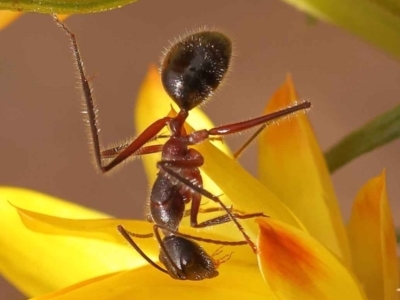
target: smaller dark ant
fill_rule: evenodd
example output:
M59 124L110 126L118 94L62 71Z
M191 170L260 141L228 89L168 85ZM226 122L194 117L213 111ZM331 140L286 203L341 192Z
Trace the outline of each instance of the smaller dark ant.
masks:
M167 116L155 121L137 137L130 142L105 150L100 149L99 132L95 107L88 78L85 74L81 57L74 34L54 15L55 22L67 33L71 41L74 57L78 69L87 111L88 122L90 126L92 143L97 167L102 173L106 173L130 157L161 152L161 160L156 164L159 171L150 195L150 221L154 223L154 233L142 235L128 231L120 224L117 229L122 235L143 258L158 270L168 274L174 279L187 280L200 280L218 276L217 266L225 260L217 261L204 250L195 240L214 244L235 246L248 244L256 254L257 248L237 220L266 216L262 213L244 214L227 207L219 198L203 188L202 179L199 168L204 164L204 158L198 151L190 147L212 138L240 132L258 126L264 127L270 122L298 111L310 108L311 104L306 101L294 106L282 110L245 121L187 133L184 126L190 110L204 103L220 85L229 68L232 51L231 41L228 37L218 31L203 31L189 35L172 45L166 53L161 66L161 77L164 89L180 109L177 115L173 117ZM244 237L243 241L222 241L196 237L179 232L179 226L184 215L189 215L191 227L200 228L233 222ZM131 238L152 238L154 234L160 246L159 258L165 269L150 259ZM218 204L220 207L208 209L209 212L224 211L225 214L199 223L197 219L200 209L202 195ZM153 141L166 125L172 133L164 144L146 145L149 141ZM190 210L185 211L185 205L191 203ZM165 237L161 237L160 230ZM250 140L254 139L254 134Z

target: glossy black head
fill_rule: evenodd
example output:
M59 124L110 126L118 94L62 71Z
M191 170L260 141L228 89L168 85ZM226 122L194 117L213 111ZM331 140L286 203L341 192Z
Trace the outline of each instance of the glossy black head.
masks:
M190 35L173 45L166 54L163 61L161 71L162 82L166 91L169 95L181 109L189 110L205 101L220 84L229 67L232 51L232 45L230 39L221 33L214 31L205 31Z
M211 256L208 255L201 246L194 241L177 236L169 236L164 238L163 244L168 253L168 257L162 249L159 256L161 263L163 263L171 277L182 280L200 280L212 278L219 274L214 261Z

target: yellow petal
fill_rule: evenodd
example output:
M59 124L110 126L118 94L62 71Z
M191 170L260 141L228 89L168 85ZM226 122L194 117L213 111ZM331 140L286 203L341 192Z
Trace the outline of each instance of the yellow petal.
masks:
M25 243L20 243L21 247L36 257L36 262L29 264L28 272L32 272L32 267L44 276L38 278L38 282L49 275L55 273L61 277L67 275L79 280L85 279L80 272L85 273L87 269L94 268L105 269L103 265L114 265L114 269L108 271L115 271L122 264L126 269L146 265L138 272L129 272L130 276L117 283L113 281L109 284L102 281L97 285L92 285L98 280L89 276L87 282L81 282L71 287L52 293L41 299L60 297L55 299L131 299L134 291L137 296L142 294L148 297L163 293L176 283L185 284L183 289L187 288L187 294L193 293L192 286L177 280L173 280L147 264L142 258L138 261L136 252L128 246L124 247L127 253L120 251L121 246L110 251L101 244L94 243L92 239L88 239L90 232L93 238L106 240L120 243L122 239L109 238L113 235L111 231L118 224L124 224L128 230L140 233L147 233L141 228L130 228L142 222L107 219L103 220L70 220L42 214L24 209L17 208L25 225L31 229L45 234L33 233L23 227L19 233L24 235L20 238L26 239L29 234L39 236L35 242L35 247L26 247ZM248 263L247 257L252 255L249 247L235 247L225 246L220 256L232 254L231 258L220 266L220 276L216 279L204 281L203 285L195 285L196 289L209 289L198 292L220 296L224 291L228 294L233 293L226 290L227 281L239 286L236 282L241 282L238 295L252 295L256 299L268 294L267 287L263 283L256 264ZM11 202L21 202L25 198L30 200L28 205L32 208L43 207L52 207L53 214L57 211L56 206L50 198L40 194L26 191L21 192L15 189L10 189L9 193L0 193ZM148 250L146 243L157 243L151 239L137 241L146 253L155 258ZM221 246L202 243L208 253L213 253ZM39 256L35 248L39 244L49 250L52 255L48 255L42 248ZM38 291L45 292L61 287L57 283L46 289L42 288ZM207 232L206 238L220 239L212 234L212 229ZM194 229L182 228L184 233L196 234ZM57 200L60 215L64 212L63 206ZM82 207L76 214L80 217L85 217ZM76 244L73 243L74 239L68 235L78 236ZM27 261L25 252L23 257L17 257L22 261ZM108 279L114 276L106 275L99 279ZM5 270L13 270L14 266L6 266ZM239 277L246 271L246 279ZM21 225L14 220L13 227ZM37 295L35 290L28 295ZM15 208L9 204L8 209L12 208L16 212ZM145 222L144 227L152 225ZM22 279L17 276L13 281ZM75 265L75 261L79 261L79 266ZM54 238L61 238L60 243ZM9 256L15 255L13 250ZM52 279L46 285L52 284ZM64 235L59 237L54 234ZM43 260L37 258L43 256ZM45 272L41 271L46 268Z
M399 269L396 251L396 239L394 226L387 196L386 188L385 171L383 171L381 175L372 179L364 185L358 193L354 202L350 221L348 227L348 232L351 249L353 256L353 263L355 272L362 284L370 300L390 300L399 299L399 294L396 290L399 286Z
M264 212L268 215L282 220L300 228L304 228L293 214L270 192L261 184L249 174L236 162L218 149L214 145L218 146L222 143L213 143L205 142L195 147L205 156L205 165L201 168L205 174L204 187L209 191L216 195L223 194L227 204L233 203L235 208L249 213L258 212ZM136 127L139 132L143 130L153 121L167 114L170 110L171 101L163 89L160 80L158 72L152 66L142 86L136 107L135 115ZM188 123L195 129L211 128L212 124L200 110L197 108L190 112L190 116ZM149 177L150 182L154 181L157 171L155 166L160 156L147 155L144 157L145 169ZM216 231L227 236L234 238L239 238L241 237L237 230L233 229L228 230L223 226L214 226ZM255 222L249 222L247 228L251 236L255 237L258 230ZM213 181L207 179L207 176L213 179ZM187 225L187 220L182 223Z
M4 29L8 26L23 14L22 12L14 11L0 10L0 31ZM58 15L58 18L62 21L66 20L69 16L70 15Z
M69 219L52 216L16 207L23 223L29 230L39 233L95 239L126 245L127 243L123 237L118 234L116 229L118 225L122 225L128 230L137 234L146 234L153 233L153 224L144 221L130 220L123 220L111 218L105 219ZM217 234L215 228L209 228L205 231L201 232L192 227L181 226L180 231L185 234L195 237L231 242L232 241ZM151 238L136 239L136 241L145 253L154 260L158 260L159 248L156 241ZM256 262L249 258L254 257L247 246L224 246L235 253L233 256L234 261ZM210 253L216 252L216 244L202 242L204 248ZM133 252L136 256L132 258L142 260L142 262L134 265L139 266L145 262L138 253Z
M0 192L0 271L2 275L19 289L27 295L32 296L43 294L89 278L135 266L135 259L134 252L128 247L112 243L84 238L59 236L36 233L29 230L22 223L16 209L9 202L28 208L51 213L56 211L61 215L68 217L87 218L94 218L105 217L106 215L38 193L21 189L1 187Z
M101 240L125 245L126 241L117 233L117 225L123 225L128 230L138 234L148 234L153 232L153 225L149 222L133 220L124 220L112 218L102 219L74 219L62 218L50 215L42 214L37 212L15 207L19 214L22 222L28 229L35 232L48 234L78 237ZM139 244L144 248L145 252L149 254L149 256L157 256L158 251L158 247L155 247L151 239L143 239Z
M229 261L220 266L220 274L216 277L210 280L205 280L197 282L181 281L172 279L167 275L160 272L148 266L132 271L118 273L113 275L91 280L86 283L82 283L54 293L40 297L35 298L35 300L54 299L60 300L79 299L94 299L98 300L107 299L117 299L121 300L128 299L163 299L167 300L186 299L250 299L254 300L259 299L272 299L257 267L237 264L234 264Z
M298 113L289 118L266 127L261 136L259 148L259 170L260 180L287 205L306 227L311 234L324 245L350 265L350 256L345 229L328 170L322 153L308 119L304 113ZM265 111L267 113L295 104L298 99L290 75L272 97Z
M80 288L80 287L84 287L87 285L98 282L99 281L105 280L109 277L115 276L116 275L125 271L121 271L121 272L110 273L96 277L91 278L77 283L50 293L43 295L38 296L31 299L42 299L40 300L48 299L52 299L57 298L61 296L62 297L66 294Z
M71 15L65 14L59 14L57 15L60 21L64 21Z
M335 256L308 234L297 229L277 221L270 219L257 219L260 226L260 234L258 242L259 250L259 264L265 280L269 285L277 298L278 299L324 300L329 299L335 300L340 299L349 299L353 300L366 299L354 276L343 266Z
M103 219L70 219L53 216L15 207L19 214L24 225L31 230L40 233L95 239L126 245L127 243L124 238L117 233L116 227L121 224L128 230L137 234L146 234L153 233L153 224L144 221L130 220L123 220L111 218ZM195 237L219 241L233 242L226 237L226 234L222 235L218 233L217 227L207 228L207 230L200 231L192 227L180 226L180 232ZM236 246L225 245L225 248L235 254L230 258L237 261L255 264L256 262L255 257L250 248L244 245ZM136 237L136 241L142 250L151 258L155 261L158 261L159 246L153 238L137 239ZM209 253L214 253L220 245L218 244L201 241L202 247ZM133 250L132 259L134 262L131 264L136 267L146 263L139 254Z
M0 10L0 30L2 30L5 28L22 15L22 12L12 11L4 10Z
M205 142L195 147L205 156L205 164L202 169L224 192L224 194L228 197L235 207L248 213L263 212L271 218L280 220L300 229L305 230L303 225L289 209L273 194L263 185L245 170L235 161L220 151L210 143ZM254 235L258 232L255 222L249 222L248 226Z

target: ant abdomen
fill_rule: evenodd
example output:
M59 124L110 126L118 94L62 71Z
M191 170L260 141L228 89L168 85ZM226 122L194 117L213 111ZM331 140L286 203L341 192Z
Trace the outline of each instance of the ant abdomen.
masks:
M161 72L162 82L166 91L181 109L190 110L205 101L219 85L223 79L229 67L232 51L232 45L230 39L221 33L216 31L203 31L188 36L173 45L167 52L162 63Z

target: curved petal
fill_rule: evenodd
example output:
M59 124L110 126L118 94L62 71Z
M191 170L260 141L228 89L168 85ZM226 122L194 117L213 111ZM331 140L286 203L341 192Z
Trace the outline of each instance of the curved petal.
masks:
M341 299L348 299L357 300L366 298L355 278L339 261L335 256L308 234L297 229L277 221L270 219L258 219L260 230L260 234L258 243L259 249L259 264L265 280L269 284L277 299L286 299L319 300L330 299L334 300Z
M82 219L109 218L108 214L84 207L74 203L66 201L35 191L23 188L0 186L0 195L3 205L9 205L9 203L28 210L37 210L42 213L51 215L55 214L61 217L68 218Z
M173 291L179 290L181 295L187 293L188 296L195 292L199 297L205 295L212 298L224 295L243 297L250 296L254 299L260 299L269 293L266 287L263 283L255 263L244 263L248 260L240 258L251 255L249 247L235 247L230 254L230 247L223 247L224 255L233 255L230 259L220 267L220 276L215 279L191 286L181 281L169 279L163 274L149 266L143 261L146 267L130 272L118 273L115 277L111 274L88 280L38 298L40 299L131 299L134 294L141 299L154 299L157 295L162 295L171 289L167 296L176 297ZM109 227L114 229L116 224L120 224L122 220L70 220L48 216L23 209L18 210L24 222L32 230L53 234L57 234L86 236L89 231L108 231ZM99 263L97 259L86 258L81 263L80 270L85 268L85 264ZM114 261L114 254L103 253L102 247L100 247L95 250L100 253L110 261ZM235 284L235 289L225 288L230 284ZM62 253L70 249L64 249L62 244L59 249ZM52 265L59 271L60 265ZM85 246L87 244L84 240L81 245ZM69 270L63 268L63 273ZM96 239L101 236L96 234ZM116 256L121 254L117 251ZM244 272L246 276L242 277Z
M84 238L101 240L125 245L126 241L117 233L117 225L122 225L132 232L139 234L148 234L153 232L153 227L151 223L143 221L131 220L124 220L111 218L103 219L74 219L62 218L50 215L43 214L33 211L27 210L14 206L19 214L22 222L28 229L35 232L53 235L71 236ZM157 256L158 251L158 247L151 246L151 239L143 239L140 243L147 253L150 252L150 255Z
M23 13L19 11L0 10L0 31L4 29L8 26L13 22L19 18ZM69 17L69 15L58 15L58 18L62 21L63 21Z
M399 286L399 269L396 251L396 239L394 226L387 196L386 187L385 170L380 175L369 181L361 188L356 197L353 207L352 213L348 227L348 232L351 249L353 256L353 263L355 272L363 285L369 299L376 300L382 299L387 300L392 300L399 299L399 295L396 290Z
M326 163L311 126L305 114L298 113L283 121L266 127L261 136L259 148L259 170L260 180L287 205L306 227L311 234L324 245L350 265L350 256L345 229ZM295 104L298 99L291 77L289 76L279 89L275 92L266 108L265 114Z
M31 211L16 207L23 223L27 228L35 232L56 235L68 236L102 240L109 242L125 245L128 243L117 232L116 227L121 224L128 230L137 234L153 234L153 224L144 221L130 220L123 220L110 218L104 219L67 219ZM254 255L246 245L235 246L228 244L233 240L228 240L227 238L216 233L215 227L201 231L192 227L181 226L180 232L190 236L189 238L202 241L202 247L209 253L214 253L222 242L226 251L232 251L232 260L256 265L256 260ZM158 261L159 248L157 242L152 238L144 238L140 239L136 238L136 241L141 249L154 261ZM137 266L143 265L144 261L138 253L132 249L133 260L138 261Z
M95 299L99 300L112 299L118 299L122 300L127 299L172 299L233 299L272 299L262 278L256 265L250 266L237 264L233 264L229 261L220 267L220 275L210 280L205 280L197 282L182 281L171 279L166 275L149 267L145 267L132 271L122 272L80 283L62 290L43 296L35 298L35 300L54 299L60 300L79 299Z
M18 18L22 15L22 12L13 11L5 10L0 10L0 30L2 30L8 26Z
M138 264L132 255L132 250L127 247L102 241L84 238L59 236L41 234L30 231L23 225L15 208L9 202L32 209L40 210L49 213L57 212L65 217L92 218L106 217L106 215L38 193L21 189L1 187L0 192L0 270L1 274L27 295L33 296L43 294L95 276L137 266ZM144 264L141 259L139 263Z
M206 164L201 169L224 191L224 195L228 197L235 207L248 213L259 212L263 212L272 218L280 220L302 230L305 230L304 226L290 210L272 193L262 184L245 170L235 161L220 151L210 143L204 143L196 147L205 157ZM248 222L248 227L255 236L258 230L255 222Z
M57 16L60 21L64 21L72 15L66 14L58 14Z
M201 168L204 173L214 180L212 181L205 176L204 185L206 189L216 195L222 194L228 198L227 203L233 203L234 207L246 212L264 212L272 217L280 219L292 225L300 228L304 228L294 215L270 192L261 184L243 169L240 165L213 145L220 147L221 143L213 143L205 142L195 147L205 156L205 165ZM138 131L142 131L152 122L158 118L166 115L170 110L171 101L163 89L160 80L158 73L153 66L149 71L140 91L135 112L135 122ZM195 129L211 128L212 124L199 109L194 109L190 114L188 122ZM159 156L147 155L144 157L145 168L150 182L154 181L157 170L155 166ZM217 232L235 238L241 238L237 230L228 230L223 226L215 226ZM248 222L248 226L249 234L256 237L257 227L254 222Z

